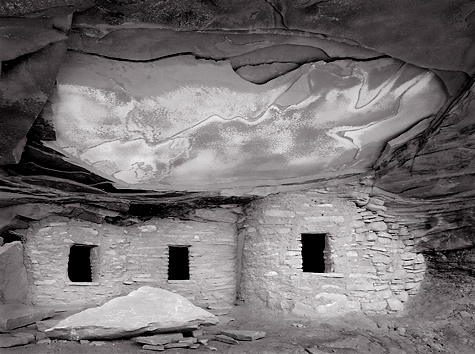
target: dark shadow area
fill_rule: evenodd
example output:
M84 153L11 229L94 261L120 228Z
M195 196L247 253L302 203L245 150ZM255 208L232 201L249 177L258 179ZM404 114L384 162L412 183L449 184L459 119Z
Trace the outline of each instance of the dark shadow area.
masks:
M68 266L68 277L71 282L92 282L91 254L92 246L78 245L73 245L70 249L69 259Z
M169 246L169 257L168 276L168 280L190 280L189 269L189 246Z
M325 254L324 254L326 243L326 234L301 234L302 252L302 266L303 272L320 273L325 273Z

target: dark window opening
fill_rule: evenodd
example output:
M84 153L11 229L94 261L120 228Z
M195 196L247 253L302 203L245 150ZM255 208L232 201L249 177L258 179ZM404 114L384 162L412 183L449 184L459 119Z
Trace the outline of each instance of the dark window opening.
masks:
M302 268L303 272L322 273L331 272L328 242L328 234L301 234L302 252Z
M70 249L68 267L68 277L71 282L93 282L93 275L91 259L92 252L91 252L94 246L82 245L73 245Z
M168 276L168 280L190 280L189 269L189 246L169 246L169 253Z

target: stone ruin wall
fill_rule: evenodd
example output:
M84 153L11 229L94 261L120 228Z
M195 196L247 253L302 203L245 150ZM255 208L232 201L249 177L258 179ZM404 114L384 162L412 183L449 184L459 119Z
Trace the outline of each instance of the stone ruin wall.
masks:
M418 293L426 268L423 255L414 251L414 238L408 228L387 213L384 197L359 193L359 199L354 201L317 190L310 190L270 196L250 203L238 220L239 214L225 208L195 210L195 220L163 219L157 218L131 226L125 227L52 217L31 224L26 236L25 257L30 285L30 297L34 304L78 304L96 305L116 296L125 294L145 284L175 291L202 306L221 301L233 303L237 297L246 302L264 304L270 308L307 316L337 315L353 311L363 311L367 313L399 313L410 298ZM311 273L302 271L301 233L323 233L328 234L333 268L331 273ZM69 281L67 271L69 249L74 244L88 244L98 246L97 278L91 283L74 283ZM190 281L167 281L168 259L168 245L190 245Z
M404 309L404 304L414 295L418 293L425 271L424 256L414 252L414 241L405 226L386 213L384 198L364 196L362 202L354 202L317 191L306 191L272 196L252 203L247 211L249 217L240 230L245 239L242 282L240 297L245 301L263 303L271 308L306 316L336 315L361 310L367 313L398 313ZM310 273L302 271L301 233L324 233L329 235L333 273Z
M236 216L226 210L221 210L218 216L221 221L186 221L175 219L162 219L156 218L131 226L125 227L52 217L33 223L27 233L27 241L25 245L25 259L30 285L30 295L32 303L40 305L56 304L98 305L114 297L126 294L144 285L160 287L181 294L197 305L205 306L217 302L233 303L236 296ZM68 262L70 247L75 244L96 245L93 282L77 283L71 282L68 277ZM168 245L189 245L190 280L168 280ZM204 210L202 215L213 218L213 210Z

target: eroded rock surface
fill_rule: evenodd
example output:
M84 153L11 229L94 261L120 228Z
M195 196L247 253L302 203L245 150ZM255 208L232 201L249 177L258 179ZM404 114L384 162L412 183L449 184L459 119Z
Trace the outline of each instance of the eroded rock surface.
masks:
M83 54L70 54L58 77L58 95L52 101L53 120L56 131L56 142L48 142L47 146L67 155L69 160L116 182L118 186L152 189L189 188L205 188L246 183L255 187L262 180L283 181L291 178L310 179L317 175L333 171L345 172L367 170L372 165L387 141L420 120L437 112L447 98L443 82L431 72L388 58L364 62L344 60L327 63L320 61L304 65L262 85L256 85L243 80L233 72L229 62L199 61L189 55L143 63L122 62Z

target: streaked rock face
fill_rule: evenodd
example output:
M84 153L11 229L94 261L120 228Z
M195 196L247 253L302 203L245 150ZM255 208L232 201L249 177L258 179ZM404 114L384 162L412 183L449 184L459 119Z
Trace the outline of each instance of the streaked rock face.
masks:
M294 178L309 179L321 173L365 170L371 167L387 142L422 119L435 114L446 100L445 85L434 73L388 58L365 61L339 60L327 63L320 61L305 64L261 85L250 82L237 75L229 61L199 60L186 55L147 62L129 62L76 53L70 53L58 76L57 96L53 96L53 119L58 141L47 145L67 155L68 159L124 186L131 185L142 188L185 188L191 185L201 187L242 183L259 186L263 181L284 181Z

